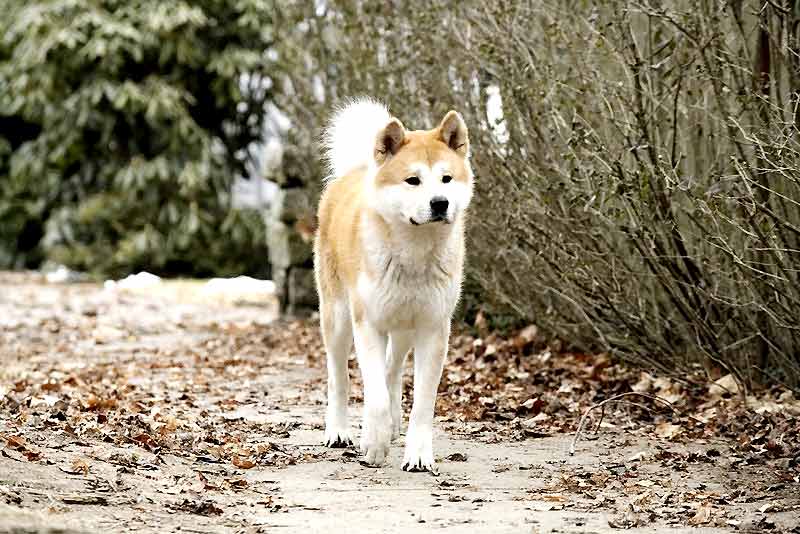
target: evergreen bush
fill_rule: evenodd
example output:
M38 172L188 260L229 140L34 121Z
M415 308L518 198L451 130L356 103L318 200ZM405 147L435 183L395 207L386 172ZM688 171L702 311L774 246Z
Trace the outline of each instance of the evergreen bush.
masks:
M265 76L269 63L266 52L272 43L273 3L255 0L162 2L158 0L12 0L4 3L0 32L0 266L31 267L46 259L106 275L121 275L141 268L163 273L211 274L264 271L266 259L262 226L256 215L231 210L229 190L235 175L244 173L244 147L260 136L264 104L272 93Z

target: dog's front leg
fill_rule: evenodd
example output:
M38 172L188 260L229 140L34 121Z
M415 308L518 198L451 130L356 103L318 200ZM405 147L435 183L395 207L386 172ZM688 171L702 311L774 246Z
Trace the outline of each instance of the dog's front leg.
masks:
M390 400L385 377L385 357L387 346L387 336L381 333L365 319L354 323L354 338L357 357L363 380L364 402L362 428L360 447L367 463L374 465L382 465L388 453L391 437Z
M411 331L395 331L390 334L387 352L386 380L390 398L390 406L392 422L392 439L397 439L400 435L402 420L403 368L408 353L413 343L413 336Z
M449 335L449 323L441 327L418 332L414 352L414 395L402 468L407 471L433 471L434 461L432 446L432 429L436 396L446 355Z

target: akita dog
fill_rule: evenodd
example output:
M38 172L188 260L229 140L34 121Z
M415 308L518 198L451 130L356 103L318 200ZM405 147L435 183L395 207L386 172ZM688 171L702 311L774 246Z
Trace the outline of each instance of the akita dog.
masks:
M435 399L448 347L451 317L460 295L465 250L464 235L466 212L472 196L473 184L467 128L460 114L450 110L433 130L410 131L381 104L370 99L357 99L336 111L325 133L326 153L331 172L318 208L319 227L315 243L315 272L320 301L320 320L327 354L328 388L325 443L334 448L351 444L348 422L349 375L347 362L353 343L364 384L364 405L360 447L368 463L381 466L388 453L391 439L399 437L402 418L402 373L407 352L414 350L414 395L402 467L406 471L433 470L432 431Z

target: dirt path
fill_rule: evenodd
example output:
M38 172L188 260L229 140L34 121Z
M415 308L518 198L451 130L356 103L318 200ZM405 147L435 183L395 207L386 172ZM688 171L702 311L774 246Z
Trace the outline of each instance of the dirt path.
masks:
M360 465L356 452L321 448L324 367L314 326L297 322L274 322L274 303L235 304L195 298L191 288L168 284L149 296L106 291L96 285L47 285L33 275L0 275L0 532L471 532L607 532L628 527L633 532L673 532L702 527L703 532L751 531L800 532L799 472L793 457L754 461L724 441L709 439L666 441L634 424L620 424L580 441L576 457L566 454L572 435L503 418L493 399L480 402L491 407L476 421L454 416L460 399L445 398L435 439L440 476L401 472L402 440L393 447L389 464L380 470ZM449 384L476 379L479 369L459 378L464 367L449 371Z

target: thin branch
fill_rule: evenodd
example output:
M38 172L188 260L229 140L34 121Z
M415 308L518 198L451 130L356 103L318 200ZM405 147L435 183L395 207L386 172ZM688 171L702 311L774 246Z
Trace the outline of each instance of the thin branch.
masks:
M693 417L686 414L677 408L672 403L661 397L644 393L636 392L625 392L611 397L599 403L593 405L587 409L581 417L575 434L569 450L569 455L574 456L576 445L579 439L586 419L591 412L599 408L603 414L605 405L614 402L631 402L626 400L627 397L635 396L648 399L657 402L661 403L678 415L687 417L702 425L703 422ZM636 403L631 403L637 406L644 407Z

